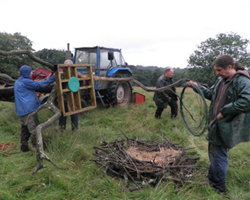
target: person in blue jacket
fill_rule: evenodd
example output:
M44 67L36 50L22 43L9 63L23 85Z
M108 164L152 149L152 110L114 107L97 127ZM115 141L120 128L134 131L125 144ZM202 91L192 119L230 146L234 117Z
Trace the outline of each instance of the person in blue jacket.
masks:
M52 84L55 80L55 79L54 75L49 78L42 81L33 81L31 78L31 73L32 69L31 67L27 65L23 65L20 69L20 76L17 80L14 85L14 90L15 102L16 114L20 117L21 125L21 151L24 152L29 151L28 141L31 136L32 147L36 147L36 136L35 131L36 127L39 123L37 114L34 115L28 118L28 115L36 110L41 104L41 103L36 94L36 90L43 88L48 85Z

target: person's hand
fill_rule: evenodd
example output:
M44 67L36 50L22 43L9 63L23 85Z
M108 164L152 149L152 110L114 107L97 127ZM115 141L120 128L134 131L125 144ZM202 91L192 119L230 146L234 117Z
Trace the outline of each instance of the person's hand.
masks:
M223 119L221 118L225 117L220 113L216 116L217 120Z
M190 81L188 82L187 83L187 87L192 87L192 85L198 85L197 82Z
M56 65L54 65L52 71L55 72L58 70L58 66Z

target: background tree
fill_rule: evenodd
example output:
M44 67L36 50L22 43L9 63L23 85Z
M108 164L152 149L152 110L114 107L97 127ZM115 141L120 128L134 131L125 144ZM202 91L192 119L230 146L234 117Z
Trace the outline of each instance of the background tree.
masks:
M151 69L146 68L148 67L143 67L141 66L139 67L131 65L128 67L130 67L133 73L133 77L144 85L147 86L151 86L152 73L153 73Z
M156 83L159 77L163 74L164 74L164 71L166 70L158 68L156 69L152 72L150 83L151 86L156 86Z
M210 38L205 41L201 43L197 50L189 57L188 63L188 67L191 68L188 72L188 76L189 78L199 82L205 83L211 86L216 80L216 76L213 70L212 62L220 55L227 54L232 56L235 60L240 62L244 67L250 66L250 54L247 49L249 42L249 40L241 38L242 37L234 33L227 34L223 33L216 35L216 38Z
M63 50L49 49L45 49L35 52L34 51L31 40L24 36L19 33L14 33L13 35L8 33L0 32L0 49L4 51L21 50L27 50L33 52L36 57L40 58L40 59L52 64L63 64L65 59L65 51ZM34 69L39 67L42 68L46 68L46 67L30 59L27 55L17 56L13 55L9 56L4 56L0 55L0 73L4 73L16 79L19 75L19 67L25 64L30 66Z
M65 60L65 52L64 50L48 49L42 49L42 50L35 52L35 56L36 56L41 59L54 65L57 64L63 64Z
M187 78L187 74L188 70L187 68L182 69L180 68L174 68L174 74L173 76L174 82L178 81L178 80ZM185 85L186 83L184 82L182 83L180 83L176 85L176 87L180 87Z
M22 49L25 50L34 51L32 48L32 43L27 37L23 36L19 33L9 34L4 32L0 32L0 49L5 51L18 50ZM26 64L30 65L34 62L25 55L21 56L4 56L0 55L0 73L5 73L14 78L17 78L19 75L19 69L21 65Z

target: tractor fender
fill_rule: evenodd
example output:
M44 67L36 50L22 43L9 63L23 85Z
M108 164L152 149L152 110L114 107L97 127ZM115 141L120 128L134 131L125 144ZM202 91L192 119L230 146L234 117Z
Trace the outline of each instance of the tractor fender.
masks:
M121 72L122 74L126 74L124 73L131 75L132 77L132 72L130 68L123 68L115 67L117 68L113 68L107 72L107 77L111 77L115 75L117 73Z

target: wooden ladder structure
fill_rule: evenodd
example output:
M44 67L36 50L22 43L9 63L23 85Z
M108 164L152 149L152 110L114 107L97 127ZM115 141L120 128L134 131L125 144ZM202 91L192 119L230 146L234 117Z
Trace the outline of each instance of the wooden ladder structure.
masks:
M57 94L59 107L63 115L64 116L68 116L76 114L90 110L96 108L97 104L96 105L96 100L92 70L92 66L84 64L59 64L56 73ZM81 95L85 95L88 94L91 101L91 105L83 107L81 99ZM83 76L79 75L77 69L79 68L83 69L87 72ZM68 111L66 112L65 106L65 102L67 102ZM72 88L72 80L73 82L73 86L77 86ZM84 90L88 90L88 92L84 92Z

